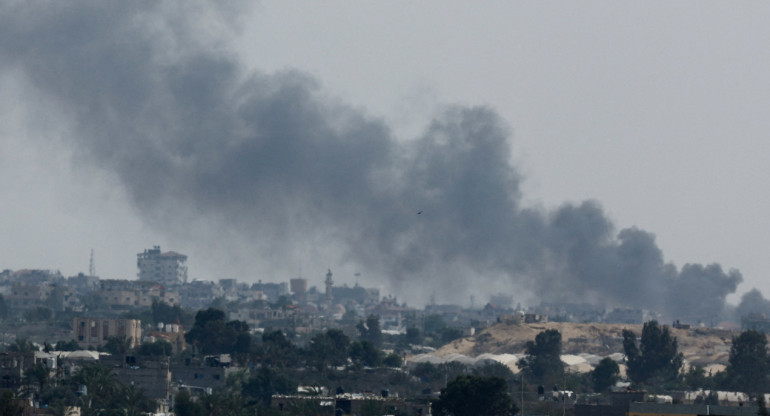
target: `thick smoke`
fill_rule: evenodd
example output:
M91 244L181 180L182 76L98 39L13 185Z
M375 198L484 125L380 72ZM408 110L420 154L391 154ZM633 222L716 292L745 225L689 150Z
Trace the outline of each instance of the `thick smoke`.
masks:
M763 294L756 288L742 295L741 301L737 307L735 315L738 317L744 317L753 314L762 314L766 316L770 316L770 301L764 298Z
M115 173L147 221L172 233L182 228L176 218L197 219L253 243L263 259L284 258L300 245L327 243L338 255L337 261L351 263L406 290L421 289L421 295L436 292L458 300L472 293L525 290L542 300L580 302L661 310L669 316L709 316L721 313L726 296L734 292L742 276L736 271L724 272L719 265L686 265L680 270L666 262L651 233L635 228L616 230L597 203L568 204L550 213L521 206L520 175L510 161L511 132L490 108L451 107L436 117L419 137L397 141L386 124L325 96L312 76L290 71L271 74L249 72L226 47L226 40L210 36L228 25L238 12L162 2L4 2L0 18L0 68L58 105L72 119L71 146L95 167ZM211 242L226 249L226 241Z

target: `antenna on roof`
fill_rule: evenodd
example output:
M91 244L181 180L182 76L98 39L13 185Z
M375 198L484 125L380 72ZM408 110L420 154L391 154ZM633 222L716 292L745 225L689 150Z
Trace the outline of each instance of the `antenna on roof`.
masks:
M92 276L96 276L95 266L94 255L94 249L91 249L90 255L89 268L89 275Z

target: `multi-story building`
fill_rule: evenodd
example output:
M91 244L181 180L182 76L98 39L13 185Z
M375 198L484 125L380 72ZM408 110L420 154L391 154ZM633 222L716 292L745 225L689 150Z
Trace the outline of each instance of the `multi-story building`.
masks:
M135 348L141 341L141 321L133 319L105 319L83 318L73 318L73 337L82 348L95 348L105 344L109 337L116 337L127 340L129 348Z
M173 285L187 282L187 265L186 267L187 256L173 251L165 252L161 252L160 246L154 246L153 249L147 249L143 252L137 254L137 265L139 269L138 275L139 280L148 281L154 281L166 285Z
M107 279L100 282L100 289L97 293L105 308L113 312L117 312L139 308L146 308L151 306L153 302L158 302L165 303L172 306L179 304L179 293L175 291L170 291L160 284L148 281L140 281L118 280Z

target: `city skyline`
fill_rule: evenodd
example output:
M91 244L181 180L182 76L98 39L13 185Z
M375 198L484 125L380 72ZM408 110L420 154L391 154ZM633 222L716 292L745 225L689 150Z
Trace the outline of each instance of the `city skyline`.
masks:
M202 55L207 72L247 91L250 83L294 83L308 89L312 101L343 117L361 118L395 147L416 142L448 108L484 106L506 140L500 149L511 152L507 158L521 199L518 206L552 216L566 202L578 205L595 199L614 231L635 227L653 234L667 264L721 264L725 272L734 268L742 272L738 295L756 286L767 295L770 290L763 274L768 265L765 212L770 194L762 181L768 63L760 55L762 40L770 34L763 23L768 10L764 5L734 7L717 3L614 5L586 2L574 5L492 4L482 8L457 2L414 5L303 5L264 1L251 9L215 10L199 5L179 6L149 10L118 9L155 31L153 44L115 43L125 55L126 67L162 74L150 66ZM95 123L83 123L82 105L99 94L79 94L56 89L57 82L81 81L67 73L34 72L35 65L56 63L57 55L41 47L38 55L20 53L21 38L1 48L0 85L6 93L0 105L4 194L13 196L2 208L5 229L11 237L3 245L2 267L61 269L66 275L88 270L90 249L95 249L96 271L106 278L136 278L135 253L157 244L189 255L190 279L322 277L328 266L335 270L335 281L382 284L389 293L404 282L385 280L393 265L367 267L368 252L350 255L345 239L360 232L383 233L381 230L365 230L356 219L346 231L345 220L325 213L313 233L305 234L307 223L319 219L299 206L296 212L265 216L277 220L298 219L297 235L284 241L276 227L224 221L226 216L239 218L245 205L227 204L220 210L205 198L164 200L159 190L191 185L193 189L207 182L142 188L141 184L167 180L146 169L147 177L135 177L142 170L110 158L133 150L115 128L136 122L134 119L112 122L100 114ZM404 221L432 221L438 209L417 198L390 204L395 214L373 214L373 219L409 227ZM537 292L500 277L511 272L470 267L496 293L501 287ZM97 20L118 6L82 7L78 3L66 9ZM75 54L80 50L71 46L84 41L72 27L53 27ZM34 6L2 6L35 28ZM467 298L467 284L453 281L437 297L450 300L454 291ZM210 82L170 85L189 89L182 97L196 101L197 85L217 86ZM93 69L82 56L70 55L74 63L56 70ZM110 104L110 95L118 92L126 96L144 89L136 86L122 86L99 98ZM79 136L116 135L122 141L108 144ZM441 275L447 271L430 265L415 275ZM210 152L205 141L177 151ZM274 201L259 206L268 215L279 211ZM140 58L141 46L153 50L154 61ZM23 32L12 24L4 33L13 39ZM180 21L174 21L172 7L185 8ZM234 147L245 124L233 127ZM143 134L165 126L166 121L145 127ZM200 135L222 126L200 125ZM128 24L119 26L127 35L138 29ZM345 204L357 200L350 195L338 196ZM195 109L174 108L174 117ZM121 67L103 66L99 69L118 73ZM195 82L197 74L186 74L185 82ZM378 149L354 149L372 154L372 161ZM328 201L309 198L322 208ZM278 190L269 187L234 189Z

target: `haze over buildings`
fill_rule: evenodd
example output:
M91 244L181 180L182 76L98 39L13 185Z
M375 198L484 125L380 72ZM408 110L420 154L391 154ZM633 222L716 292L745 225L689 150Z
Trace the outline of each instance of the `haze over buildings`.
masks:
M405 138L401 127L328 95L314 75L291 69L269 72L252 69L241 51L231 45L238 29L250 30L240 5L141 4L72 2L64 4L5 3L0 17L0 80L19 101L2 104L14 126L1 132L12 137L33 138L39 146L52 146L79 177L97 176L97 190L117 188L120 194L98 193L90 198L114 198L131 222L139 222L149 234L163 236L193 258L209 258L211 278L288 280L303 266L322 271L329 263L349 276L360 270L368 283L381 282L395 293L409 294L408 301L424 301L431 292L454 303L474 294L508 293L555 302L573 300L680 312L719 313L727 296L734 293L744 277L730 264L724 268L709 257L701 264L674 265L658 246L654 232L625 224L616 225L597 200L570 202L546 208L527 203L521 165L512 162L516 120L505 120L492 106L443 105ZM650 202L648 209L666 215L662 205ZM468 74L468 84L484 74ZM605 177L622 176L622 172L606 172Z

